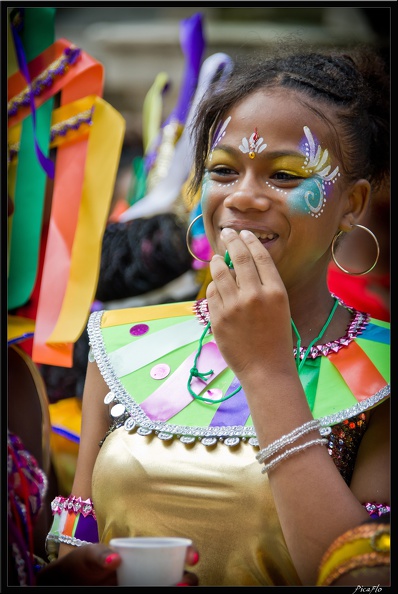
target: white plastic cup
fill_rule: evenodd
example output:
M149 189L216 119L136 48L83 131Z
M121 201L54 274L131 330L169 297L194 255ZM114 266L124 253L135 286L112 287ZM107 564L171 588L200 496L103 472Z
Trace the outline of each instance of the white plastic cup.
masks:
M111 539L109 544L121 557L122 561L117 570L118 586L172 586L181 581L183 576L187 549L192 543L191 539L175 537L141 537L123 537Z

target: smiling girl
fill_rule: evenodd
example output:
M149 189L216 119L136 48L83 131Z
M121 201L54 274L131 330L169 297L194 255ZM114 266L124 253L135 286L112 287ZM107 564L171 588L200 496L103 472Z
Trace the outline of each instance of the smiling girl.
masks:
M388 80L376 55L294 52L248 63L237 63L228 83L215 83L199 107L193 131L196 142L193 194L200 188L204 228L213 252L206 298L191 302L92 313L88 327L91 346L83 404L81 446L71 498L53 505L55 520L48 541L61 543L61 552L88 539L74 534L65 518L72 513L74 526L84 525L78 497L94 505L99 539L106 543L114 536L143 535L187 536L195 541L201 558L195 569L201 585L315 585L322 555L335 537L365 521L371 514L389 512L390 481L389 398L389 324L349 307L329 292L326 280L328 266L337 244L363 221L372 191L388 175L389 135ZM369 241L378 240L369 229Z

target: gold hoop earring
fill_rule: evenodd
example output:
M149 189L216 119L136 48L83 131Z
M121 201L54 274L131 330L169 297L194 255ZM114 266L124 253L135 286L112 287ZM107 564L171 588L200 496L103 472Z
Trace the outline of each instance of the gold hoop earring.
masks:
M340 270L342 270L344 273L356 276L366 275L374 269L379 259L380 251L379 243L376 237L372 231L366 227L358 224L352 225L365 231L371 235L375 242L377 251L375 260L373 264L369 268L362 272L352 272L347 270L340 265L337 260L334 253L336 240L342 235L343 231L339 231L339 232L333 239L331 246L332 257L334 262Z
M203 214L201 213L192 220L187 229L186 238L186 242L187 248L189 252L193 258L204 263L209 263L210 261L211 260L206 260L199 257L194 254L191 249L189 241L189 237L191 229L195 223L199 218L203 217Z

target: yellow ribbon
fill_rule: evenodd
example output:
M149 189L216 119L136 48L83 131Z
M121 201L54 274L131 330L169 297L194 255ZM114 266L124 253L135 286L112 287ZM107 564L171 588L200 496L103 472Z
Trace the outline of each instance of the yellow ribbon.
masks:
M142 129L143 135L143 143L144 155L148 152L159 134L162 121L163 103L162 97L169 80L167 73L162 72L157 75L153 84L147 93L144 100L142 113L143 121Z
M125 120L112 106L97 96L94 103L93 123L90 132L84 181L79 216L79 222L74 239L69 280L57 324L47 341L48 345L67 342L74 343L80 336L87 322L87 314L94 299L99 273L103 234L109 213L125 130Z
M35 329L35 321L31 319L20 316L8 315L8 322L7 335L9 343L16 342L20 340L23 340L26 335L33 333Z

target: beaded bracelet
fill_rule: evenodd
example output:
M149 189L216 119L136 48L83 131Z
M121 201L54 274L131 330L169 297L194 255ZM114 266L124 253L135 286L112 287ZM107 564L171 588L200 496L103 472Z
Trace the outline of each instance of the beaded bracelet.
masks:
M269 471L283 460L295 454L300 451L307 449L309 447L316 445L327 445L328 441L326 438L319 438L307 442L298 446L296 446L287 450L272 460L272 461L265 465L261 472L264 474L269 472Z
M80 546L84 544L99 542L97 522L93 503L91 499L83 500L81 498L71 495L67 498L58 496L52 501L51 506L53 517L53 523L46 539L46 551L50 561L57 557L58 553L59 543L64 543L75 546Z
M385 523L375 522L371 521L361 525L347 531L336 539L328 549L322 558L319 569L317 582L316 586L327 586L331 584L341 576L352 570L361 568L390 565L390 526Z
M284 447L284 446L289 445L295 441L300 437L308 433L313 430L320 428L320 421L317 419L313 419L305 423L301 426L271 443L271 444L263 449L256 455L256 458L260 464L265 460Z

